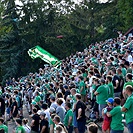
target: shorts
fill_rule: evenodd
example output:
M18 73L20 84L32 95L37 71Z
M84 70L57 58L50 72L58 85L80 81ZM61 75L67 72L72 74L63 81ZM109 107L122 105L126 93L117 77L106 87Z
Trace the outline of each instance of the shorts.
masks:
M76 128L78 127L77 123L76 112L75 110L73 113L74 118L73 116L73 127Z
M9 108L8 106L6 109L7 114L9 115L11 110L10 106Z
M111 122L109 121L104 120L102 125L102 129L105 131L111 128L110 127Z

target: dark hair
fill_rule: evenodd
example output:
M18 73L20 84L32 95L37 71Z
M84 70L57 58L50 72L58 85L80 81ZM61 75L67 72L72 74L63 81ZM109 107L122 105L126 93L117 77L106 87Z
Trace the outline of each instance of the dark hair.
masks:
M37 113L37 108L34 108L32 109L34 113Z
M57 102L57 104L61 105L63 102L64 101L60 98L58 98L56 102Z
M125 64L123 65L129 66L130 66L130 65L129 61L125 61Z
M43 103L42 105L42 109L47 109L48 108L48 104L47 103Z
M127 73L126 77L130 80L132 80L132 74L131 73Z
M17 118L16 121L19 125L22 125L22 120L19 118Z
M94 123L90 123L88 127L88 130L92 133L97 133L98 131L98 126Z
M107 75L107 78L111 83L112 79L112 75Z
M80 100L81 99L81 95L80 94L76 94L76 98Z
M66 102L65 105L69 108L71 108L71 103L70 102Z
M54 118L54 120L58 122L59 123L60 122L60 118L57 114Z
M100 81L101 83L105 84L105 79L102 78Z
M56 98L63 98L63 96L62 92L58 92L56 96L58 97Z
M114 99L114 103L116 103L118 105L122 104L121 103L121 99L119 97L115 97Z
M2 124L4 121L4 120L1 116L0 120Z

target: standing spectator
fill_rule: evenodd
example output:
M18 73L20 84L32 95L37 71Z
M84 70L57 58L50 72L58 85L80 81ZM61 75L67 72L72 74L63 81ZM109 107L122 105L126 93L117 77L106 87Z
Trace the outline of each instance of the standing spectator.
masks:
M124 84L123 91L123 95L126 100L125 89L127 85L131 85L133 88L132 75L133 74L129 73L126 75L126 83Z
M18 114L18 108L17 104L16 99L14 96L12 99L11 112L13 118L16 118Z
M49 128L48 130L49 126L49 122L45 119L45 115L47 115L43 112L41 112L40 115L41 120L40 125L40 133L49 133Z
M65 115L65 110L63 106L61 106L63 102L62 99L58 98L57 101L58 108L57 106L56 110L56 114L60 117L61 122L63 123L63 122Z
M102 126L102 133L110 133L110 127L111 121L111 117L108 117L106 114L106 113L111 111L113 108L114 99L112 98L108 98L107 103L108 106L102 110L102 113L104 117L104 120Z
M77 103L76 98L76 90L77 89L73 88L70 90L71 94L72 95L68 96L67 100L68 99L72 105L73 115L73 122L74 132L77 133L78 133L77 123L76 110L76 101Z
M113 76L112 82L114 87L114 97L120 97L121 92L120 83L120 78L116 73L116 69L114 67L111 71L111 73Z
M112 76L111 75L107 75L106 80L107 84L109 88L109 97L108 95L109 99L111 96L113 99L114 95L114 87L112 83Z
M65 105L65 108L67 112L66 113L64 120L64 124L66 127L68 131L68 133L72 133L73 131L73 124L72 126L73 118L73 112L71 108L71 105L68 101Z
M55 124L54 124L53 120L56 115L57 114L52 114L50 120L50 133L54 133Z
M40 118L38 114L37 113L37 109L35 108L34 107L32 111L33 113L32 120L30 125L31 127L31 133L38 133L39 131L39 124Z
M68 133L66 128L62 122L61 124L60 118L57 114L54 118L54 121L55 125L56 125L54 130L56 131L56 127L61 126L62 127L64 132L67 133Z
M50 103L51 101L50 109L52 106L55 110L57 108L57 104L55 100L55 96L52 95L48 98L50 98Z
M4 129L4 133L8 133L8 128L5 124L4 126L4 119L2 118L0 118L0 129Z
M86 97L85 99L86 95L85 85L84 78L81 76L79 76L79 93L80 91L82 101L85 102L85 101Z
M102 111L104 107L105 109L106 105L106 101L108 98L109 87L106 85L105 86L105 81L106 80L102 79L100 80L101 84L97 89L94 94L96 95L96 100L99 105L99 115L101 121L102 119Z
M123 133L124 127L122 123L122 115L120 103L121 103L121 99L119 97L115 97L114 100L114 107L111 111L106 113L108 117L112 117L111 126L111 133Z
M42 105L42 109L46 115L45 114L45 118L49 121L47 122L50 122L50 114L49 110L48 105L47 103L43 103Z
M85 114L86 106L84 103L84 102L81 101L81 95L80 94L76 94L76 101L77 99L76 108L76 112L77 124L79 133L84 133L86 128L85 126L86 122L86 118Z
M18 118L15 120L17 127L15 131L13 129L13 133L25 133L25 130L22 125L22 120Z
M125 94L129 96L128 97L126 101L126 102L122 108L122 112L125 112L125 117L127 126L129 133L133 133L133 87L131 85L127 85L125 89Z
M24 118L22 121L23 125L24 130L25 128L25 133L30 133L31 131L31 129L28 125L28 119Z
M0 115L1 117L5 115L5 101L2 95L0 95Z
M132 67L131 69L129 61L125 61L125 63L124 64L127 70L127 73L131 73L132 75Z

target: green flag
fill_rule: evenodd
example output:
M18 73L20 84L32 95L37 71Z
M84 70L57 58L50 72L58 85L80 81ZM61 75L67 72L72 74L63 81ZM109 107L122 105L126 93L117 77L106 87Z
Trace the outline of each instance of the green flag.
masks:
M38 45L28 50L28 52L29 56L33 59L38 58L40 58L44 61L55 67L58 67L61 63L62 62L48 52L39 46Z

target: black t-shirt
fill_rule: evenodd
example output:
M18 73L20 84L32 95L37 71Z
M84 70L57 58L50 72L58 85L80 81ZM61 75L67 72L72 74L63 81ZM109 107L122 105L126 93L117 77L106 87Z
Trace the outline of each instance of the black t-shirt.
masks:
M114 93L117 92L121 92L120 84L120 77L118 75L114 75L112 82L114 87L116 87L116 80L118 80L119 82L119 84L117 88L115 90L114 88Z
M0 99L1 107L0 108L3 110L5 110L5 102L3 98L1 96Z
M76 105L76 117L78 117L78 109L81 108L82 109L81 118L79 119L80 121L84 120L86 116L85 117L85 112L86 106L84 102L80 101L78 101Z
M70 90L66 90L65 93L64 99L66 100L67 96L70 95Z
M18 102L14 101L11 106L11 112L12 112L14 107L16 106L14 113L17 113L18 111L17 107L18 109L17 104L17 103Z
M47 120L46 119L42 119L44 120L41 120L40 127L40 132L42 129L44 125L46 127L44 132L42 133L49 133L48 124L49 124Z
M38 132L39 130L39 122L40 118L38 114L34 114L32 117L33 121L34 119L34 124L31 128L32 131Z

